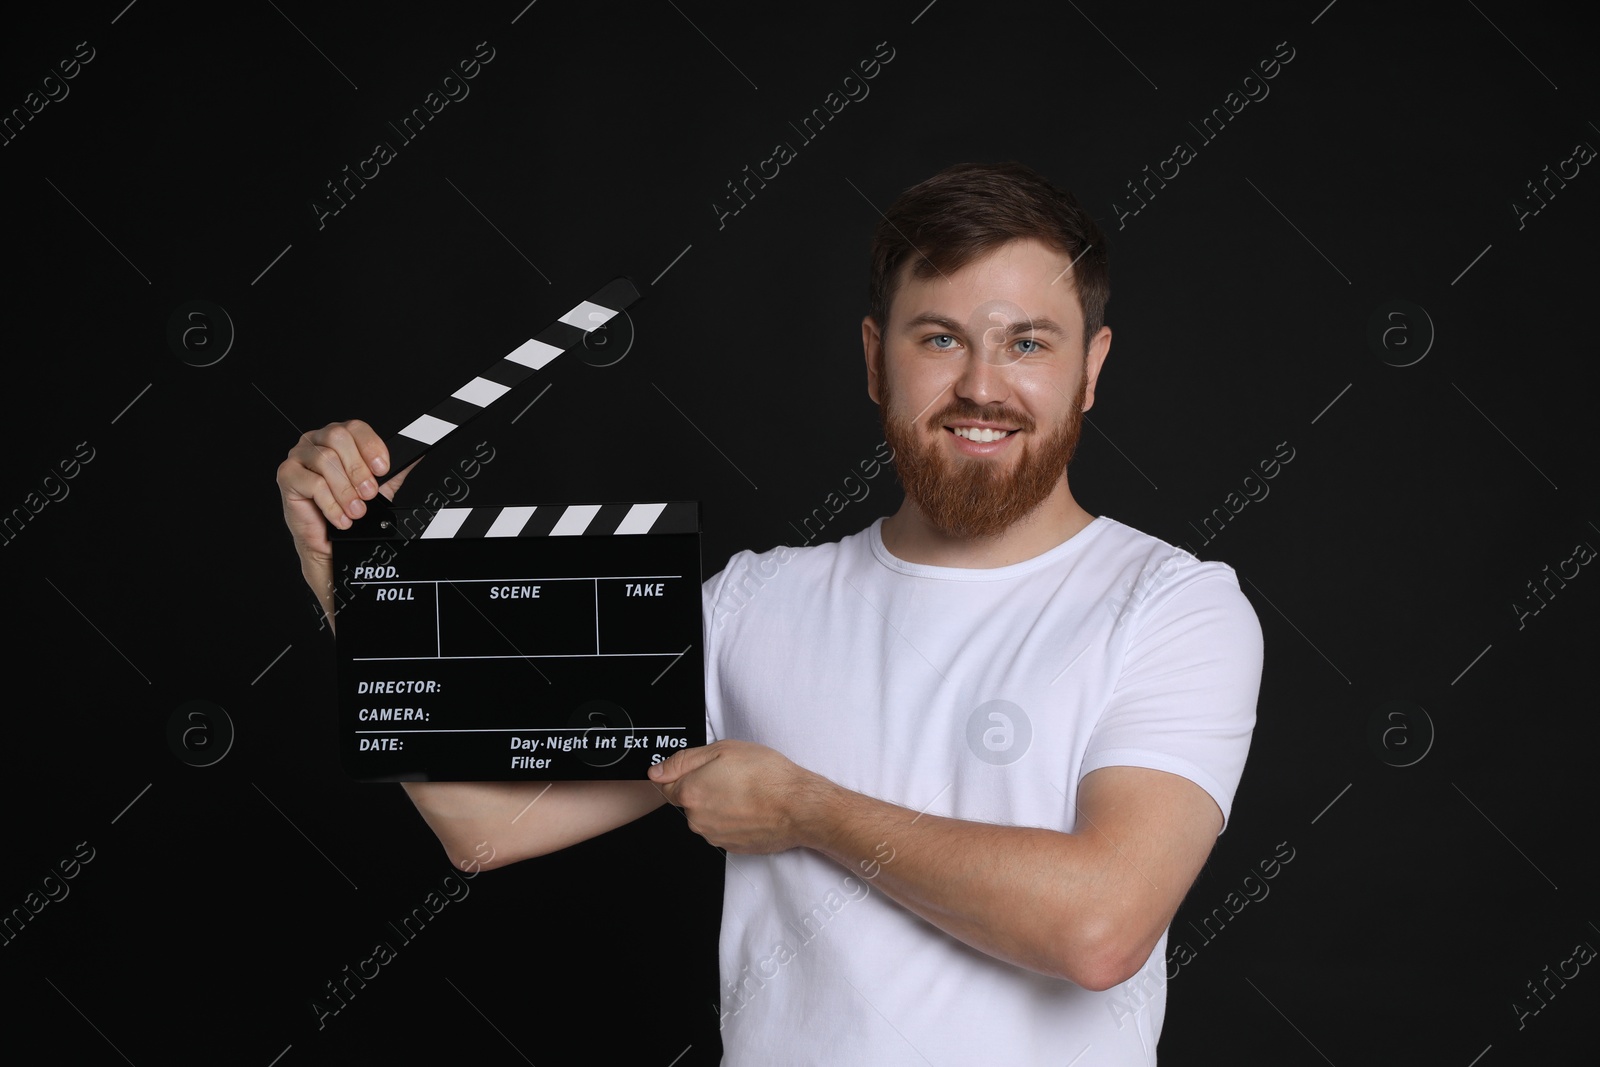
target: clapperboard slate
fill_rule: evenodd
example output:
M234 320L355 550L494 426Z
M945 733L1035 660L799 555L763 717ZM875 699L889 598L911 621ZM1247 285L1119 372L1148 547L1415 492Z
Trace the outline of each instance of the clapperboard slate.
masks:
M698 504L692 502L556 503L423 509L407 508L402 487L396 507L378 498L348 532L330 529L343 604L336 619L341 758L349 775L361 781L637 779L672 751L705 744ZM398 471L638 298L631 281L617 279L388 441L393 469Z

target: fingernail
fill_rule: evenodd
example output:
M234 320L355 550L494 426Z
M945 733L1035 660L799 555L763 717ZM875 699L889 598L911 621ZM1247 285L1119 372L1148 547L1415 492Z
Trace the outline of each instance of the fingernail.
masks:
M352 517L359 518L364 514L365 508L364 502L360 499L356 498L347 506L347 510Z
M358 487L358 492L364 497L370 493L375 493L376 489L375 485L370 479L361 481Z
M386 460L382 457L375 457L370 464L373 471L377 474L381 476L386 473L388 468Z

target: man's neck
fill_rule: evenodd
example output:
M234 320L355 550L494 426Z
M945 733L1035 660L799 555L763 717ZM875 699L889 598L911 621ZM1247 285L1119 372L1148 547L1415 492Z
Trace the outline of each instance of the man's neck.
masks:
M954 537L933 525L911 499L906 498L897 512L884 520L881 531L885 547L899 559L915 564L971 569L990 569L1019 563L1045 553L1073 537L1096 518L1079 506L1064 483L1060 492L1051 495L1024 518L993 537L969 538Z

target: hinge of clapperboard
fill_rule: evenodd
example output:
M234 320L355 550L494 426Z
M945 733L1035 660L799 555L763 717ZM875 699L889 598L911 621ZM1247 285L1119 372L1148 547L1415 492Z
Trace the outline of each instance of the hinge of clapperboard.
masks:
M582 345L587 335L602 327L640 298L640 292L630 279L618 277L587 298L387 440L391 472L403 471L431 448L473 420L566 351ZM455 536L466 509L446 508L437 510L392 505L380 496L368 502L368 513L344 531L329 525L330 540L372 540L391 549L394 541ZM651 532L683 523L677 506L635 505L617 532ZM599 508L576 504L560 533L583 532L569 527L584 514L592 516ZM507 508L508 513L533 511Z

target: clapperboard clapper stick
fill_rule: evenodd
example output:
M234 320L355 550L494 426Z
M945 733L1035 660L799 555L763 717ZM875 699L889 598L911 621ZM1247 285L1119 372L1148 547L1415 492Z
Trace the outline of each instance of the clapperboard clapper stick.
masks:
M684 501L572 502L438 508L387 505L380 496L348 531L329 527L334 550L341 762L360 781L633 779L676 750L705 743L699 516L698 504ZM387 440L393 472L406 467L639 298L635 285L619 277Z

